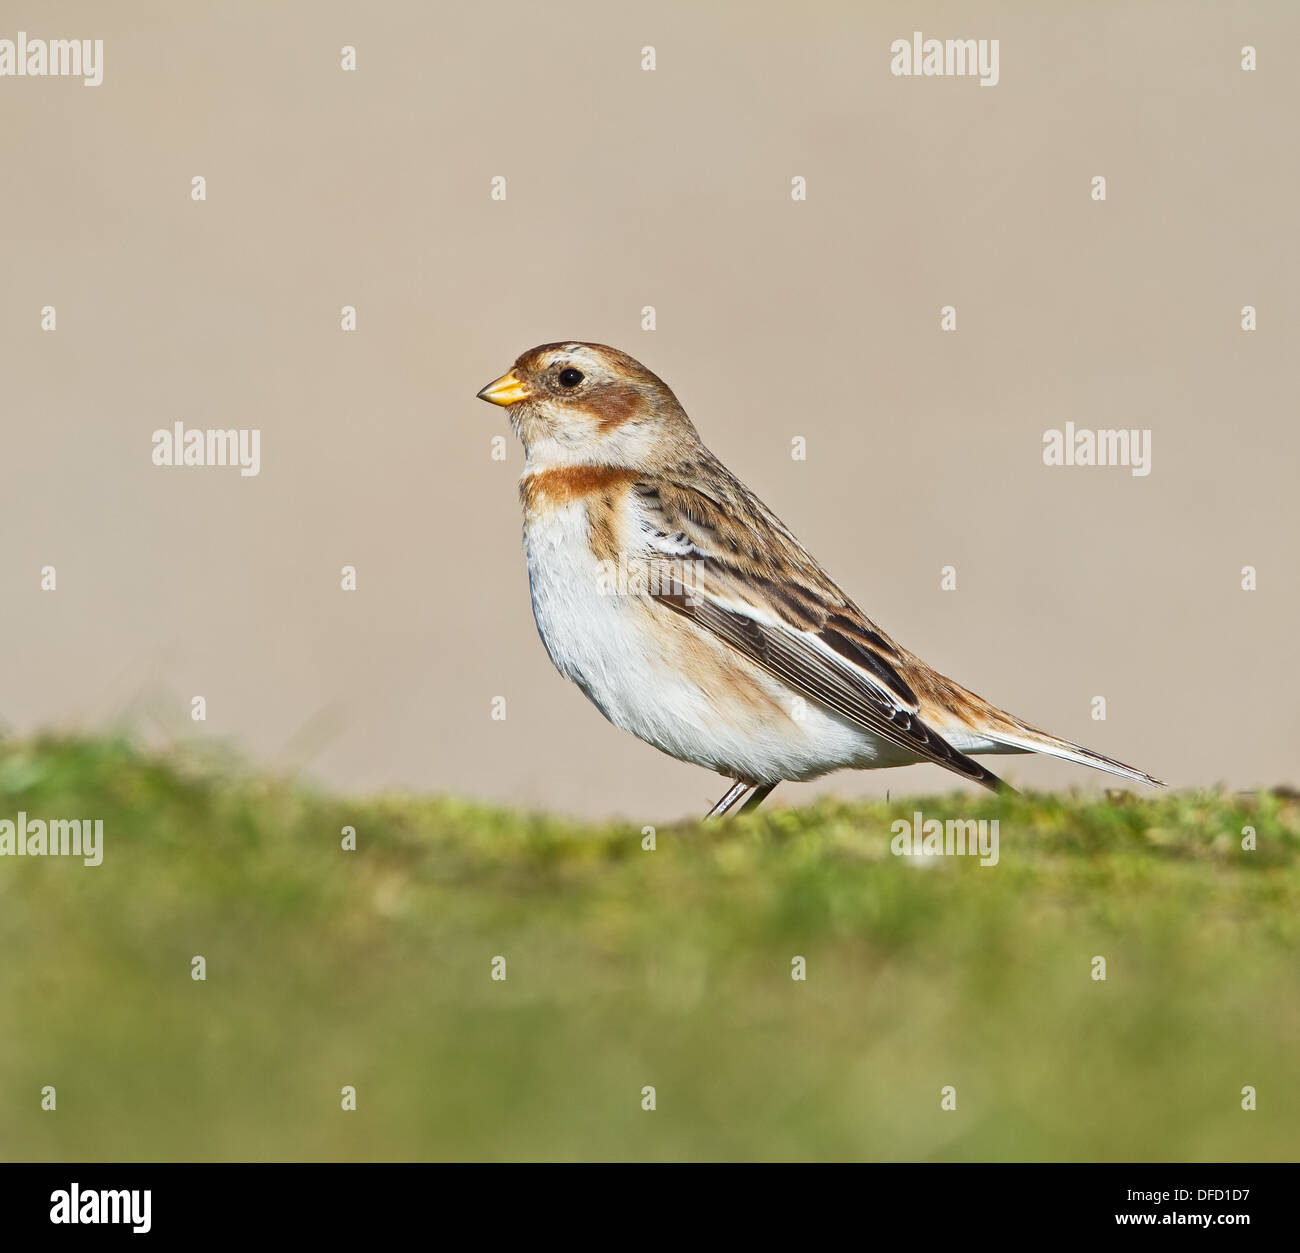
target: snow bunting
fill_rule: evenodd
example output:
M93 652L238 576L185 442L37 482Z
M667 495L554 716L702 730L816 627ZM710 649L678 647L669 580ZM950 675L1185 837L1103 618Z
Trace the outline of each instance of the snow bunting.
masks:
M479 398L506 408L527 457L520 485L527 566L536 625L552 662L615 724L674 757L717 771L733 784L707 816L725 814L751 793L744 809L755 808L780 781L810 779L843 767L871 769L930 761L992 789L1006 786L971 754L1040 752L1155 785L1160 781L1134 768L1048 734L976 697L898 645L844 594L781 521L708 450L669 387L632 357L605 345L569 342L542 345L522 354L509 372L480 390Z

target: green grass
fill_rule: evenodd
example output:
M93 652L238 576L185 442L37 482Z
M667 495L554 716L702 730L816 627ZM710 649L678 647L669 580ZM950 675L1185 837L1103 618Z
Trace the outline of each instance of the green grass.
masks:
M0 817L102 817L105 860L95 869L65 858L0 857L0 1159L518 1159L1293 1160L1300 1156L1300 802L1288 795L1177 794L1101 801L1045 796L928 799L770 811L728 825L663 827L646 853L639 826L584 826L437 798L335 799L217 758L149 756L117 739L0 745ZM1000 864L982 869L973 858L905 859L889 855L889 822L918 808L927 815L1000 819ZM357 1086L357 1111L339 1108L344 1084ZM340 849L343 826L356 827L358 851ZM39 1108L45 1084L57 1088L57 1111ZM191 979L192 956L207 958L207 981ZM1258 1109L1241 1110L1242 1086L1256 1087ZM489 978L494 955L507 958L507 980ZM791 980L793 956L807 958L807 981ZM940 1089L956 1087L957 1110L941 1110ZM1240 849L1244 825L1257 829L1257 851ZM656 1087L657 1109L641 1110L642 1086ZM1106 982L1091 978L1093 956L1107 958Z

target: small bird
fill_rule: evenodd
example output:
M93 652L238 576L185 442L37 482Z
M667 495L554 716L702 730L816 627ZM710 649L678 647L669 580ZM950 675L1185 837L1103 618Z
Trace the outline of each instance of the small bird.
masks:
M668 385L629 355L603 344L560 341L523 352L510 371L477 392L478 398L506 408L527 460L520 482L527 567L536 626L554 666L583 691L609 721L673 757L720 772L732 785L705 818L756 808L781 780L808 780L841 768L871 769L931 761L995 791L1007 786L971 755L1040 752L1158 786L1147 773L1041 731L969 692L894 642L845 595L784 524L708 450Z

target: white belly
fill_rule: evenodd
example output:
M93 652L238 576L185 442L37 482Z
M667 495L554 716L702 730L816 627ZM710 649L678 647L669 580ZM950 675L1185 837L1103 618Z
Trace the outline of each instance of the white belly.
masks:
M708 635L699 636L705 664L692 675L675 648L684 628L669 610L652 605L642 596L618 594L616 587L602 589L601 564L591 549L585 503L577 501L529 518L525 525L525 546L534 616L548 654L559 671L578 685L611 722L675 757L754 783L811 778L837 768L897 765L917 760L820 706L798 700L796 693ZM746 697L739 684L702 681L715 650L720 664L741 670L762 686L760 698Z

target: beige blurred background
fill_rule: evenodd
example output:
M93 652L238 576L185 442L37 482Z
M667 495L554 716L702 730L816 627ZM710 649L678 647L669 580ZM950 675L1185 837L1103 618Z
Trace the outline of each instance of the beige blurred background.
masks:
M52 4L4 14L0 37L104 38L104 83L1 78L0 439L0 718L9 734L131 723L147 738L214 739L342 790L403 786L575 813L659 820L702 811L724 784L615 730L549 666L531 620L515 486L523 457L489 455L507 420L473 395L531 344L571 337L627 349L668 380L714 450L774 508L869 614L929 662L1019 715L1181 784L1250 787L1296 780L1297 460L1297 80L1300 10L1294 3L610 4ZM154 467L150 435L174 424L261 428L263 473ZM891 76L889 43L917 29L930 38L999 38L1001 82ZM1042 436L1065 425L1152 429L1153 471L1043 467ZM772 801L950 788L951 775L922 767L782 787ZM1002 761L1020 786L1105 786L1108 777L1042 759ZM358 567L358 592L339 590L343 565ZM1242 45L1258 47L1258 71L1241 71ZM58 592L40 591L42 566L57 567ZM338 329L345 304L358 308L357 332ZM959 329L941 333L939 308L952 304ZM1258 567L1258 591L1241 590L1242 566ZM207 722L190 722L192 696L206 697ZM1239 329L1245 304L1258 308L1259 330ZM40 330L42 306L57 307L57 332ZM942 566L956 566L958 590L940 591ZM1095 174L1109 182L1104 205L1089 198ZM207 202L191 201L192 176L207 178ZM488 196L495 175L509 180L504 204ZM807 178L807 202L791 201L794 175Z

